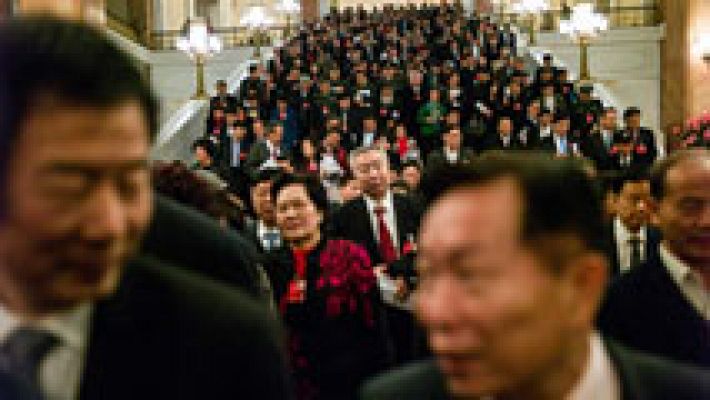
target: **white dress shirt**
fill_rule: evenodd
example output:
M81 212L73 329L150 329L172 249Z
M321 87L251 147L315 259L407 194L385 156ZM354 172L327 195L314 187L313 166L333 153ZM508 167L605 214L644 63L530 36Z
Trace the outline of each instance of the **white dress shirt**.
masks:
M581 378L577 383L566 400L621 400L621 385L613 364L607 352L603 342L599 334L595 332L590 337L589 345L590 350L585 369Z
M661 261L668 270L672 278L685 297L691 304L694 308L706 321L710 321L710 289L705 288L702 276L691 268L676 256L662 243L660 246L660 253Z
M540 138L544 138L549 137L552 135L552 131L551 126L548 126L544 127L540 127Z
M264 249L269 250L273 250L282 246L281 239L280 230L276 227L267 227L263 221L259 220L257 223L256 233L260 243ZM274 240L274 246L272 247L266 237L267 233L274 233L278 235L278 239Z
M453 164L457 163L459 158L459 152L457 151L453 151L445 147L444 149L444 153L448 163Z
M613 227L615 240L620 268L621 273L628 272L631 268L631 263L632 245L630 241L632 238L632 234L621 221L618 217L614 219ZM645 262L647 234L647 228L643 225L637 234L640 242L639 250L640 254L640 260Z
M384 218L385 223L390 233L393 245L398 254L399 252L398 233L397 229L396 218L392 193L389 190L381 201L377 201L365 195L364 198L368 212L369 213L374 235L376 241L379 242L379 225L378 218L375 212L375 208L380 207L385 207Z
M13 314L2 305L0 305L0 343L4 343L15 330L21 327L30 327L54 333L59 340L59 344L51 349L39 366L39 383L46 400L73 400L78 398L80 383L85 361L86 352L88 345L92 311L92 305L87 303L66 312L35 320L25 321Z
M274 159L277 157L281 156L281 149L268 140L267 139L265 143L266 143L269 154L269 159Z

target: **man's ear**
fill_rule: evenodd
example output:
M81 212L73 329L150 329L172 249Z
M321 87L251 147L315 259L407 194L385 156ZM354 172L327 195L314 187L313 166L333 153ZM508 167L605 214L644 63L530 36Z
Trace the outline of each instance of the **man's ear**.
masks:
M602 253L589 251L574 258L565 269L564 273L571 290L570 298L571 298L569 313L570 313L570 320L575 327L582 329L588 329L593 326L597 311L602 300L606 289L609 275L608 264L607 258Z

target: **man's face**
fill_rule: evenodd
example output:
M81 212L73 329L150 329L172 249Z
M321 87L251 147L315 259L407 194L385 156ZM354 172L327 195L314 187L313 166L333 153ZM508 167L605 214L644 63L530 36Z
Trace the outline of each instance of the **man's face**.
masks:
M353 171L354 175L359 182L363 192L369 196L378 199L385 195L390 184L389 167L386 157L381 151L367 151L354 158L353 167Z
M542 91L542 95L545 97L549 97L554 95L554 87L552 86L543 86Z
M691 265L703 266L710 272L710 190L710 158L709 157L693 159L679 163L667 173L666 188L666 195L660 202L657 216L659 225L662 231L664 240L674 254Z
M651 213L651 202L650 185L649 181L632 181L624 183L616 202L616 207L617 215L625 226L633 232L637 232L642 226L650 223Z
M201 146L197 146L196 148L195 146L195 157L198 162L203 165L207 164L212 161L211 160L211 159L208 152L205 148Z
M444 137L445 143L448 148L452 150L459 150L461 143L461 134L460 130L456 129L451 129Z
M508 119L501 119L498 126L499 134L502 137L506 137L511 135L512 133L512 121Z
M617 114L614 112L609 111L607 112L606 112L601 120L601 124L603 129L608 130L612 130L616 129L617 125Z
M216 88L217 88L217 92L219 96L223 96L227 94L227 85L222 84L218 84Z
M556 135L561 136L567 136L567 134L569 130L570 121L566 119L561 119L557 121L556 121L554 125L553 129Z
M259 122L257 123L253 123L252 126L253 133L257 140L264 138L264 128L263 123Z
M269 136L269 140L273 143L281 143L281 141L283 137L283 127L279 125L277 125L273 127L271 132Z
M587 336L578 321L579 298L573 295L573 279L563 272L555 273L520 241L521 195L516 184L509 179L501 179L476 188L460 189L445 195L429 210L422 223L419 240L417 267L421 281L414 298L416 315L428 334L429 343L453 395L468 398L514 393L528 387L535 387L566 360L570 338ZM588 312L586 324L591 324L594 312Z
M271 200L271 192L272 181L263 181L258 183L252 188L251 193L252 206L258 219L272 225L275 223L275 217L274 206Z
M413 166L408 166L403 169L402 174L402 178L409 188L411 190L417 190L419 186L421 178L421 173L419 169Z
M640 127L641 123L641 118L640 114L633 114L627 118L627 126L631 129L637 129Z
M152 199L147 160L149 149L149 131L144 112L135 101L104 109L68 106L55 101L42 107L42 112L31 113L21 125L8 170L8 219L0 223L0 272L2 279L32 293L34 312L50 312L109 295L116 287L123 263L135 252L150 219Z
M238 126L234 128L233 133L232 135L235 140L239 141L243 140L246 136L246 129L242 126Z
M375 120L371 118L368 118L363 120L363 129L365 133L374 133L376 130L377 125Z

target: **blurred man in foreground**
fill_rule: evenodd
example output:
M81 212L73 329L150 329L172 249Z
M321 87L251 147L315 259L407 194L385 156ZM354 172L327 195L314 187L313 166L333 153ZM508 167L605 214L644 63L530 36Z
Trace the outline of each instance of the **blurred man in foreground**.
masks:
M157 105L134 63L93 27L46 18L28 18L0 23L0 181L0 369L11 374L36 393L50 399L97 399L222 398L238 395L247 398L288 399L278 331L262 309L239 292L146 257L136 257L140 241L151 220L153 199L148 164L149 143L157 127Z
M491 156L468 167L457 167L436 176L426 186L433 202L423 220L420 232L418 254L419 286L415 300L416 314L426 330L435 360L416 363L375 380L364 388L363 399L553 399L697 399L710 397L710 374L632 352L611 342L604 341L594 330L594 319L606 285L607 265L604 254L602 212L595 185L578 161L508 154Z

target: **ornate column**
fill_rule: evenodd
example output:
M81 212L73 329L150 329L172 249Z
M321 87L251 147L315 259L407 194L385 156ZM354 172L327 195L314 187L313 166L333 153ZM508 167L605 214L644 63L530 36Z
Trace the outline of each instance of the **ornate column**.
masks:
M690 43L689 36L689 14L690 8L688 3L696 0L679 1L675 0L663 0L661 4L663 18L666 24L665 40L661 44L661 114L662 126L666 127L671 124L684 122L687 118L690 104L688 95L689 91L689 47Z
M230 27L235 25L234 18L234 9L233 5L234 1L232 0L219 0L219 11L220 21L218 21L218 26L225 27Z
M302 20L305 22L311 22L317 20L319 15L319 0L301 0L301 10Z

